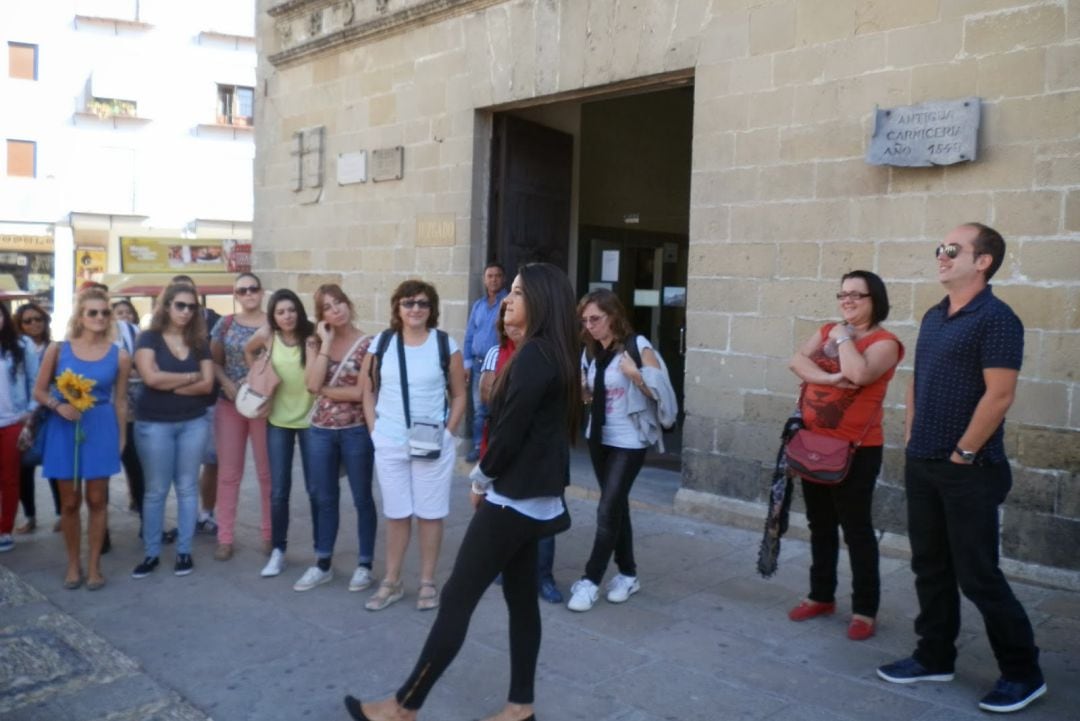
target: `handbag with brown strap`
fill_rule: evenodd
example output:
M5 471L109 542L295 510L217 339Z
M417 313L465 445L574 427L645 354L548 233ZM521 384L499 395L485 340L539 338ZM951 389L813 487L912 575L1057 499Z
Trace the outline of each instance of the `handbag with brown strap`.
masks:
M276 332L271 336L270 347L253 364L247 376L238 389L235 400L236 411L248 419L257 419L266 417L270 413L273 396L281 380L273 367L271 359Z
M861 445L866 435L875 422L872 417L855 442L824 435L804 428L797 431L788 442L785 450L788 467L791 473L809 482L825 485L838 485L848 476L855 452ZM807 384L803 384L799 402L800 412ZM879 420L883 415L883 409L878 415Z

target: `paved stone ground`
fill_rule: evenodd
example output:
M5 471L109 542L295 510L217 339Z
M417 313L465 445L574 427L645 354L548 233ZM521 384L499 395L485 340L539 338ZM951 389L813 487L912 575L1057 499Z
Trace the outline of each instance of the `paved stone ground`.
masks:
M346 592L355 550L355 527L345 491L334 582L302 594L290 588L311 560L307 500L300 484L295 485L288 570L278 579L260 579L255 483L245 478L236 556L226 564L212 561L213 538L196 537L194 574L183 579L171 575L172 549L166 549L159 572L140 582L128 576L142 555L135 516L127 511L122 477L113 480L110 524L114 547L103 563L110 583L97 593L62 590L64 554L60 535L48 532L53 518L44 485L37 492L45 529L19 541L15 550L0 557L0 719L14 721L216 721L346 719L340 700L347 691L366 699L390 694L408 673L434 616L414 610L418 564L413 547L406 564L407 599L379 614L361 608L367 594ZM966 604L956 680L949 684L893 686L876 678L875 666L910 653L916 602L907 562L883 558L883 602L878 636L861 644L845 639L849 597L842 595L837 616L793 625L784 614L805 592L809 548L801 541L785 539L779 574L765 581L754 572L759 534L673 516L663 506L677 483L654 472L635 491L634 525L642 591L621 607L602 600L586 615L542 603L544 636L537 682L537 717L547 720L631 721L749 719L796 721L883 719L929 721L986 719L975 704L997 678L992 656L974 608ZM498 589L492 588L480 604L463 651L431 695L421 718L444 721L472 719L501 707L508 680L506 613ZM1050 693L1022 714L1032 720L1080 719L1080 593L1015 584L1035 624ZM584 463L576 462L570 505L575 527L559 538L555 572L564 591L583 569L594 527L589 489L596 487ZM469 515L464 478L459 478L438 577L445 579Z

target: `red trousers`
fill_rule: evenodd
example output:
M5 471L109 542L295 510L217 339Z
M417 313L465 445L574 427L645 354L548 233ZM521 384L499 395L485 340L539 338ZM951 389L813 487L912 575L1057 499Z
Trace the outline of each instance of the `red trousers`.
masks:
M19 501L20 455L16 445L23 423L17 423L0 428L0 535L12 534Z

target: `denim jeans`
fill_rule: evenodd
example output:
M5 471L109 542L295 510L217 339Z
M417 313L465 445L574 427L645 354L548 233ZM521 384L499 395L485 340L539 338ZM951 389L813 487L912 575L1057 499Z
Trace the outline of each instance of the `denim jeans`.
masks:
M198 479L203 450L210 432L210 427L205 415L194 419L176 422L136 421L134 426L136 446L144 473L146 487L143 504L143 535L146 557L160 556L165 506L170 485L175 483L177 503L178 527L177 554L191 554L198 508Z
M912 563L920 609L915 621L915 631L919 638L914 657L927 668L936 672L953 671L957 651L955 643L960 627L960 602L958 588L979 609L1002 676L1011 681L1033 681L1042 678L1031 622L999 567L999 506L1005 499L1013 482L1008 462L982 466L955 464L945 460L906 459L905 478Z
M341 429L311 427L308 431L309 466L318 522L318 533L315 540L315 553L318 558L328 558L332 556L339 526L340 467L344 465L357 515L358 549L358 564L370 568L373 560L377 521L377 515L372 492L374 449L367 429L364 425Z
M287 537L289 521L289 504L292 482L292 472L295 444L299 441L302 470L311 508L313 536L317 545L319 530L319 523L314 490L311 484L309 438L310 428L299 429L279 427L267 422L267 448L271 471L271 538L273 547L284 552L287 546Z
M473 363L470 377L473 417L472 440L474 449L479 450L483 436L484 425L489 413L487 406L481 401L480 386L481 369L483 357Z

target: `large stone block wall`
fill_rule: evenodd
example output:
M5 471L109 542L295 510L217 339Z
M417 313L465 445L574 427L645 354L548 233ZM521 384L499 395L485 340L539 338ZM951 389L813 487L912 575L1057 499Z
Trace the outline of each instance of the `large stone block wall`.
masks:
M692 71L695 85L683 496L705 493L734 507L758 509L764 490L780 424L795 403L796 383L786 364L795 344L836 313L832 296L844 270L867 267L885 278L894 305L889 324L912 351L919 317L944 294L934 277L933 247L952 226L969 219L990 223L1004 232L1010 250L994 285L1027 325L1025 364L1007 435L1016 471L1014 491L1004 510L1003 554L1020 562L1079 570L1080 508L1080 210L1080 0L913 0L909 2L785 0L524 0L440 2L460 12L337 49L274 65L266 60L282 50L269 0L259 0L260 91L257 106L255 265L274 283L309 291L325 279L340 280L357 301L365 327L385 325L390 290L406 276L421 275L436 282L444 299L445 327L461 332L486 226L486 111L671 72ZM984 98L978 163L925 169L876 168L863 162L872 108L971 95ZM876 518L888 531L904 531L901 439L903 390L910 377L910 353L890 390L886 419L887 453ZM399 182L338 186L334 178L337 153L398 145L405 147L405 178ZM316 124L326 127L326 169L323 189L296 193L289 189L291 135ZM433 214L453 217L457 235L452 246L417 245L416 217Z

